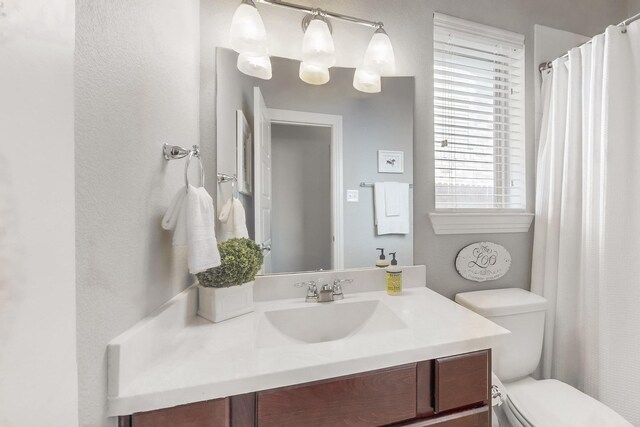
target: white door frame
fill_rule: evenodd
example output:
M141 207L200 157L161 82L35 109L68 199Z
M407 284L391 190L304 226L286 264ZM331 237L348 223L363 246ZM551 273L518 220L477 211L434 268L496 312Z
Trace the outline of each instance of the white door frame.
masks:
M331 131L331 206L332 216L331 220L332 234L332 269L337 270L344 269L344 235L343 206L343 140L342 115L335 115L268 108L271 123L307 126L329 127Z

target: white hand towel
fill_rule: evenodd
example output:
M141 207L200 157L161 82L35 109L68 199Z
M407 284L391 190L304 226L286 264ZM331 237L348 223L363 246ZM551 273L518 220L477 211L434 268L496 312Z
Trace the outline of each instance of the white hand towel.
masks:
M399 215L387 215L386 202L387 183L383 182L376 182L374 185L374 198L375 220L378 235L391 234L408 234L410 231L410 217L409 194L409 184L403 183L393 183L393 188L398 194L398 199Z
M402 210L400 201L402 188L400 183L394 182L385 182L384 185L385 202L385 206L386 216L399 216Z
M187 247L189 271L193 274L204 271L210 268L216 267L221 264L221 260L217 245L215 233L215 212L212 198L203 187L196 188L190 185L186 196L187 238Z
M168 208L161 222L162 227L166 230L173 230L173 246L186 245L187 243L185 204L186 192L186 188L184 187L178 190L172 199Z
M224 205L220 212L219 219L222 225L222 230L221 241L225 241L234 238L249 238L246 222L246 216L244 208L239 199L232 196Z

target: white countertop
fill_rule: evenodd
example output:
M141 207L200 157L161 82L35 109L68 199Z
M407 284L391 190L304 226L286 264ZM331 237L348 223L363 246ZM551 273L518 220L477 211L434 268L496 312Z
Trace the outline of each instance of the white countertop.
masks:
M262 347L257 343L257 330L265 311L310 306L299 298L260 302L256 303L255 312L216 324L191 314L184 315L184 324L167 326L167 320L154 326L159 335L155 340L151 334L142 335L140 331L149 328L154 319L148 319L112 342L109 347L110 390L109 414L113 416L127 414L324 379L493 347L495 339L508 331L425 287L406 288L402 296L389 296L383 291L352 293L345 292L345 299L329 304L344 304L375 299L380 300L406 324L406 328L387 332L362 334L340 340L310 344L296 344ZM182 300L194 299L195 287L183 292ZM146 353L153 356L135 361L135 354ZM124 367L127 360L134 360Z

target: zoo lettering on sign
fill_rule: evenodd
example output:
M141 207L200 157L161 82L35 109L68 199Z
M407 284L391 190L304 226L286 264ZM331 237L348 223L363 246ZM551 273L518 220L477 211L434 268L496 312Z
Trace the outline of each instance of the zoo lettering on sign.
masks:
M466 279L479 282L498 279L506 274L510 268L511 260L510 254L503 246L490 242L477 242L463 248L458 254L456 258L456 268L459 274Z

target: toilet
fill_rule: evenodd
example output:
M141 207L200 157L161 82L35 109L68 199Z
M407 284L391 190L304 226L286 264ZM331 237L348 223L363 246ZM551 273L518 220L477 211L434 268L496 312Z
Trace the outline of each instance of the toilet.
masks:
M621 416L601 402L558 380L537 380L530 376L537 367L541 357L547 301L543 297L521 289L512 288L461 293L456 295L455 302L487 318L497 324L509 330L511 334L504 337L494 346L492 354L493 366L493 385L497 387L502 396L502 405L495 411L501 427L505 424L515 427L525 426L530 427L631 427L632 425Z

